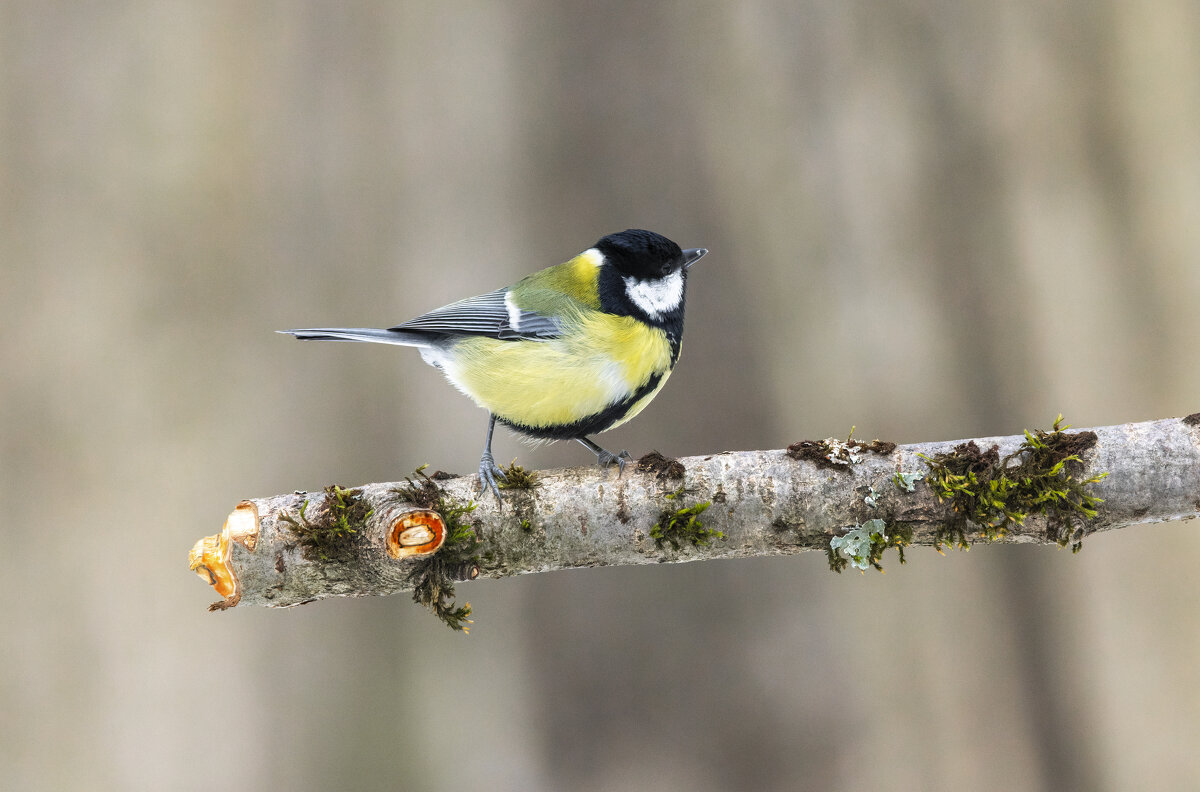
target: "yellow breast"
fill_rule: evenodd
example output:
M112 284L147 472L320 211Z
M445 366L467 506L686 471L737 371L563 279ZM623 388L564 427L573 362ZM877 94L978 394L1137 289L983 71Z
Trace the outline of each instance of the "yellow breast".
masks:
M467 337L457 343L442 368L450 381L479 405L509 422L535 427L569 425L627 399L657 374L662 378L656 389L640 400L619 422L627 420L644 408L668 376L671 364L670 344L664 332L630 318L591 311L570 324L572 329L562 338L540 341L505 341L482 337Z

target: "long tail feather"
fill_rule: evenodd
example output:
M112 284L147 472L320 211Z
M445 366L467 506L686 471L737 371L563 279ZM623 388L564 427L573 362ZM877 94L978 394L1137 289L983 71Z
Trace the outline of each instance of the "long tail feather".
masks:
M369 328L312 328L278 331L277 332L291 335L301 340L328 340L381 343L419 347L429 347L435 343L435 339L428 334L422 333Z

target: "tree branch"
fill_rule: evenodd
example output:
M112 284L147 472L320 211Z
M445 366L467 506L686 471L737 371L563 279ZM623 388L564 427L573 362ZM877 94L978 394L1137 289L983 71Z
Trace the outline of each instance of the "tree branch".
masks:
M1077 544L1086 533L1195 516L1200 509L1200 414L1187 417L1070 432L1053 430L1017 436L899 446L850 440L796 443L787 450L731 452L673 460L650 454L621 477L586 468L540 472L522 489L506 489L503 510L489 496L477 501L478 476L416 475L406 482L369 484L353 490L331 487L322 493L299 493L242 501L219 534L198 541L190 564L223 598L214 609L240 604L290 606L330 596L385 595L407 590L459 629L470 611L453 605L453 582L478 576L494 578L560 569L789 554L811 549L828 553L832 567L879 565L883 550L891 546L961 544L976 540Z

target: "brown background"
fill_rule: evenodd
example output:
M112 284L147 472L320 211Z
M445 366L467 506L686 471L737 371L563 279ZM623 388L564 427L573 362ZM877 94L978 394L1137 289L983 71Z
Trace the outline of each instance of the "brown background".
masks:
M290 611L204 612L212 594L186 568L186 550L244 497L398 478L421 463L469 472L476 464L486 418L406 349L296 344L273 329L328 324L386 325L567 258L610 231L643 226L713 252L693 272L682 366L650 410L604 439L609 447L683 454L761 448L848 432L903 442L1013 433L1048 424L1060 410L1078 427L1166 417L1200 410L1200 7L1191 1L807 2L93 3L37 1L0 4L0 481L5 486L0 548L0 769L6 789L898 789L1182 789L1200 786L1196 527L1186 522L1095 537L1078 556L1041 547L993 547L941 557L922 549L884 575L830 574L820 556L552 574L462 586L478 617L469 638L450 633L404 597L326 602ZM587 463L578 446L528 450L503 433L496 456L542 467Z

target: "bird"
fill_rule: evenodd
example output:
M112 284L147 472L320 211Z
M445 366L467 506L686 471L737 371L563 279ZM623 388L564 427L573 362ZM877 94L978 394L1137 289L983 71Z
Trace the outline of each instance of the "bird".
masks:
M389 328L314 328L277 331L304 340L331 340L378 343L417 347L424 361L440 370L452 385L489 413L484 449L478 467L481 494L490 490L502 505L497 482L508 478L494 460L491 447L497 421L530 441L575 440L595 454L602 472L615 463L620 477L630 456L625 450L614 455L589 438L635 418L661 390L680 356L689 268L709 252L704 248L683 249L662 234L640 229L629 229L602 237L595 244L563 263L534 272L510 286L452 303Z

